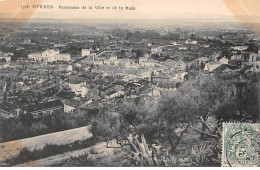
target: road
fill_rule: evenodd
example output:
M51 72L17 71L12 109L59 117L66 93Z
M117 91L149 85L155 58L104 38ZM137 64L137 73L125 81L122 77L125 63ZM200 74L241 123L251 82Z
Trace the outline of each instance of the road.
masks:
M6 159L10 159L17 156L23 148L27 148L30 151L38 150L42 150L47 144L50 145L64 145L72 143L76 141L80 141L85 140L91 137L92 137L92 135L89 131L89 126L84 126L84 127L72 129L64 131L38 136L33 137L19 140L2 143L0 143L0 167L2 161L3 163Z
M89 148L82 149L64 153L49 157L34 161L17 165L14 166L17 167L48 167L54 165L59 164L66 160L70 159L72 157L78 157L87 153L89 154L89 159L94 159L100 157L112 156L115 148L106 148L106 142L103 142L92 146L96 149L97 153L98 154L90 154L89 151L91 147Z

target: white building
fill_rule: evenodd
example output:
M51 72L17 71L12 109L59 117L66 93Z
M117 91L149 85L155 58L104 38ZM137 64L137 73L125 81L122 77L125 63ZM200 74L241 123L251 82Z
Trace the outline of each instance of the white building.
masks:
M33 60L36 61L43 62L47 62L64 61L70 61L71 59L69 54L61 54L60 55L59 50L45 50L44 52L40 53L33 53L28 55L28 58Z
M151 47L151 50L152 54L161 53L162 52L162 48L160 47Z
M218 61L222 64L228 64L228 61L230 61L226 58L222 58Z
M206 64L204 68L204 70L212 71L221 65L222 64L218 61L211 61L207 63Z
M181 50L187 50L187 47L183 46L182 46L177 49Z
M118 91L113 91L107 94L106 98L108 99L108 98L112 99L111 98L119 97L124 95L124 91L120 90Z
M140 57L139 60L139 64L143 64L142 63L147 61L149 58L150 57Z
M174 41L173 43L172 41L172 45L176 46L177 44L178 43Z
M72 71L73 69L72 65L70 65L67 67L67 71Z
M0 60L5 59L7 61L5 62L11 61L11 57L10 56L4 57L6 56L0 56Z
M90 55L91 52L90 49L82 49L82 53L81 51L82 56L86 56Z
M82 97L85 97L88 92L88 89L85 85L81 84L75 84L69 83L69 86L73 92L74 92L77 97L78 95Z
M0 51L0 60L4 59L7 61L5 62L11 61L11 56L13 56L13 53L4 53Z
M72 106L65 104L64 105L64 112L67 113L72 113L75 109L76 111L76 108Z
M150 59L146 61L144 61L140 63L139 64L144 67L154 67L156 63L155 60L151 59Z
M242 56L240 55L232 55L231 58L231 60L242 60Z

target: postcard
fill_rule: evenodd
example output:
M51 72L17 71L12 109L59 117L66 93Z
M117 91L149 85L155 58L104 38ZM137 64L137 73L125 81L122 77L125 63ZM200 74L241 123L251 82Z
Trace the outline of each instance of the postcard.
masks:
M260 123L260 0L102 0L0 0L0 167L7 167L256 167L260 166Z

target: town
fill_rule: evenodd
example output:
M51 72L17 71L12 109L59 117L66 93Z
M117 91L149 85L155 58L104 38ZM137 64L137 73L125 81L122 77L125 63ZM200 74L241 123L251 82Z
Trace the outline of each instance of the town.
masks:
M134 98L146 97L155 99L162 93L173 91L184 82L222 72L239 72L242 68L247 67L247 71L259 71L260 59L260 51L253 46L257 40L255 35L251 32L238 31L238 40L233 39L234 32L218 32L219 35L205 36L191 32L176 30L163 36L154 31L133 32L118 29L112 30L111 34L95 32L97 36L92 38L85 35L68 35L62 40L54 40L54 36L62 36L66 30L49 28L41 29L33 25L18 32L11 38L17 40L12 42L2 41L1 46L3 50L0 54L1 64L1 107L1 116L5 118L15 117L30 112L36 117L52 113L62 108L66 114L78 110L99 109L101 104L114 103L119 99L130 100ZM35 34L43 36L41 42ZM121 38L122 34L126 34L126 38ZM47 34L46 29L52 32ZM27 33L33 30L32 35ZM99 30L103 32L102 26ZM57 100L61 102L52 102Z
M187 26L161 26L149 28L142 26L138 27L130 24L104 24L82 25L30 22L8 36L0 31L0 116L3 121L8 121L11 127L12 122L25 122L29 130L23 137L20 132L6 133L6 136L1 135L0 142L4 142L56 132L89 125L100 112L108 110L112 113L116 112L120 103L160 102L162 96L178 91L181 87L208 79L214 76L257 73L260 71L260 57L259 40L255 32L242 26L233 24L228 27L219 23L215 25L197 27ZM57 114L65 116L70 115L74 118L68 118L71 122L62 124L59 128L45 129L52 116ZM39 133L32 127L37 127ZM7 25L6 29L13 27ZM10 131L15 131L13 127Z

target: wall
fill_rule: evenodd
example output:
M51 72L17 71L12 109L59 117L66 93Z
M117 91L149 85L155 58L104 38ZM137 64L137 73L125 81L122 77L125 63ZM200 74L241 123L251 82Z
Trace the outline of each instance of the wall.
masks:
M34 137L22 139L19 140L2 143L0 143L0 167L6 159L10 159L18 155L23 148L27 148L30 151L38 150L42 150L47 144L58 145L63 145L72 143L76 141L80 141L85 140L91 137L92 137L92 135L89 131L89 126L84 126L84 127L72 129L64 131L53 133L48 134Z

